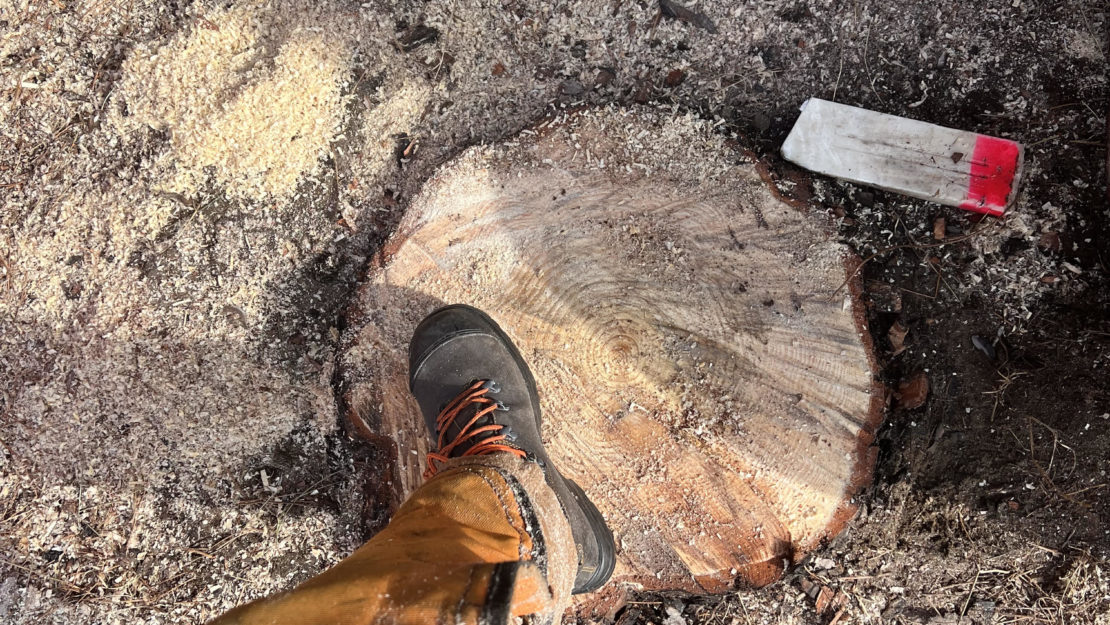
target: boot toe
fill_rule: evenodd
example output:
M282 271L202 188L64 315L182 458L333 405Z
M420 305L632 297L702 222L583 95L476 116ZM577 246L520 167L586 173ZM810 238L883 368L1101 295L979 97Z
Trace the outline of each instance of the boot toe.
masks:
M409 382L411 391L417 373L432 352L446 341L468 334L487 334L496 336L498 332L486 315L477 309L466 305L456 304L439 308L427 316L417 327L409 346Z

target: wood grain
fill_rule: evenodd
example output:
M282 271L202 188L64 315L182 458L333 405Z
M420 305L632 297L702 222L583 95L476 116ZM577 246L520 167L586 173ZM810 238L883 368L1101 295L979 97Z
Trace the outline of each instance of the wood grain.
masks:
M635 587L721 592L740 584L763 585L777 579L786 566L839 530L856 509L851 498L869 481L874 457L869 446L882 415L883 396L873 377L874 361L855 287L845 289L851 258L820 219L780 200L750 164L697 122L616 111L590 111L523 135L503 146L471 149L439 172L413 201L398 231L375 260L352 312L342 365L353 428L391 439L396 445L395 486L399 499L420 484L428 442L416 405L407 392L406 349L412 330L425 314L446 303L468 303L489 312L513 338L532 367L540 387L545 443L559 469L582 485L613 526L619 550L615 580Z

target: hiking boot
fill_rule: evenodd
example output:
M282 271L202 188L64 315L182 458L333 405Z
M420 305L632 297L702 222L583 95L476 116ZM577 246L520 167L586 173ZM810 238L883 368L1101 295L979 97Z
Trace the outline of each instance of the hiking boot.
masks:
M549 460L541 439L541 415L535 380L519 352L501 328L486 314L470 306L455 305L437 309L419 324L410 343L410 389L420 406L436 450L429 454L427 478L437 471L436 463L455 457L505 452L536 462L543 470L547 484L553 489L569 522L578 556L578 567L573 590L574 594L589 592L601 587L611 575L615 564L615 547L612 534L599 511L578 485L562 476Z

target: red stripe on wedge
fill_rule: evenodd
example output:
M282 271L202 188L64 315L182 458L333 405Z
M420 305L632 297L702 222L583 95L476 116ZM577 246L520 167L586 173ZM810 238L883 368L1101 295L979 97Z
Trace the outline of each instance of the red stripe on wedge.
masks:
M970 161L970 174L967 198L960 204L960 208L994 216L1002 216L1004 212L1015 181L1015 176L1020 163L1020 145L1012 141L982 135L977 138L973 154Z

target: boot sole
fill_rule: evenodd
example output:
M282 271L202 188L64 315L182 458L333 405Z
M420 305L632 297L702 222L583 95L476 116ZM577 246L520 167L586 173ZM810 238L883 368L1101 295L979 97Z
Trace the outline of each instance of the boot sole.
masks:
M566 484L575 502L583 512L598 543L599 551L599 562L592 576L585 582L572 588L572 594L580 594L590 592L599 588L610 578L615 566L615 542L611 531L600 512L578 484L562 475L555 466L551 466L558 478ZM465 304L455 304L443 307L428 315L429 320L433 315L452 310L464 310L481 318L507 348L522 373L533 404L533 412L536 416L537 431L542 431L540 410L537 387L533 374L511 339L495 321L481 310Z
M615 543L612 533L600 512L577 483L572 480L563 477L559 475L564 481L582 509L599 543L599 563L593 575L579 586L575 586L572 590L572 594L579 594L591 592L603 586L610 579L615 567Z

